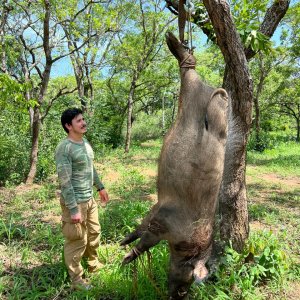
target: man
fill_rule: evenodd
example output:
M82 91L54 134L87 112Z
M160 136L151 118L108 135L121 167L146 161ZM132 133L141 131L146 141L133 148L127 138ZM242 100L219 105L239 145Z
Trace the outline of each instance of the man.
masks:
M93 165L94 154L90 144L83 137L87 130L85 121L81 110L76 108L66 109L62 114L61 119L62 126L69 136L57 145L55 156L57 172L61 190L62 226L62 231L65 238L64 251L64 259L71 279L72 287L76 289L86 289L90 286L82 279L83 272L83 268L81 264L81 259L87 256L88 272L96 272L101 266L97 256L97 250L100 240L100 226L98 218L98 210L97 205L93 197L93 185L95 185L99 194L101 200L104 204L109 200L108 195L101 182Z

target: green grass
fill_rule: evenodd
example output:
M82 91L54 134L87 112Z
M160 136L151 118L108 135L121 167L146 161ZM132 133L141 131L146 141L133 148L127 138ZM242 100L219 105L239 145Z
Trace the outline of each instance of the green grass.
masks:
M291 143L283 143L279 145L275 148L270 150L267 149L262 153L254 151L249 151L247 157L247 161L249 165L255 166L259 168L259 172L264 172L268 173L273 172L281 176L300 176L300 144L289 142Z
M124 154L123 149L111 150L98 156L97 168L103 176L103 180L111 198L111 202L104 208L99 208L99 215L102 231L102 243L99 249L99 258L105 265L101 271L90 278L94 287L90 292L72 292L69 288L69 281L62 259L63 239L60 228L60 209L55 176L42 185L29 189L25 186L13 187L0 190L1 203L0 232L0 298L4 300L11 299L96 299L146 299L167 299L167 279L169 254L166 242L162 242L151 250L149 255L145 254L138 260L128 266L121 266L122 260L129 247L124 248L119 246L120 240L138 224L153 204L155 197L156 171L161 141L151 141L138 145L133 145L132 150L129 154ZM247 179L251 235L243 253L239 254L229 247L211 280L198 286L193 285L191 291L191 299L288 299L300 286L299 254L300 250L300 192L297 184L300 180L300 146L294 143L280 145L275 149L261 153L248 152Z

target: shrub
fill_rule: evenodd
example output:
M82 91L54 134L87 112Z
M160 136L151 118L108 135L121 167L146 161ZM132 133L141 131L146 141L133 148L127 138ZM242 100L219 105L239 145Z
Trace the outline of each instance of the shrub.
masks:
M215 282L206 284L205 287L201 286L194 289L196 295L195 299L248 299L255 295L255 288L271 280L275 284L280 285L287 272L289 265L287 258L280 242L271 232L264 232L254 233L250 238L242 253L238 253L231 247L227 247L215 274Z

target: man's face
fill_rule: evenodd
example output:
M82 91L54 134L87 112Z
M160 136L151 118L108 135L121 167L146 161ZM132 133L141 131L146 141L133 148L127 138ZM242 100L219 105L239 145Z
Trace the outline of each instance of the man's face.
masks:
M78 114L73 120L72 118L72 124L70 125L66 124L66 126L70 132L77 134L84 134L87 130L86 123L84 118L82 114Z

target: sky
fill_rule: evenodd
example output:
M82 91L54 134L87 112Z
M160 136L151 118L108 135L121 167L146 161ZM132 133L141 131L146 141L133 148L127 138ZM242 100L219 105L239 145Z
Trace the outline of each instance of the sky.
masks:
M71 62L69 57L66 57L56 62L52 67L51 72L51 76L54 77L64 76L68 75L72 75L74 74ZM197 36L197 45L196 45L198 49L202 47L206 44L207 39L205 35L200 31L198 31ZM280 40L280 35L281 31L279 26L275 32L272 38L270 39L276 44L274 45L278 45ZM292 0L290 5L292 5L298 2L300 0Z

